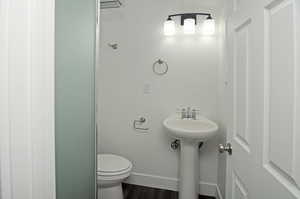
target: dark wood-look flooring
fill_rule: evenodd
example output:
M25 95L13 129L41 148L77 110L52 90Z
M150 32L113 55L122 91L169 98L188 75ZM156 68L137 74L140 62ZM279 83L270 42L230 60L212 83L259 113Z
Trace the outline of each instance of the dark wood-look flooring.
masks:
M124 199L178 199L178 192L167 190L159 189L148 187L141 186L128 184L123 184L123 187ZM200 196L199 194L199 199L215 199L215 197L207 196Z

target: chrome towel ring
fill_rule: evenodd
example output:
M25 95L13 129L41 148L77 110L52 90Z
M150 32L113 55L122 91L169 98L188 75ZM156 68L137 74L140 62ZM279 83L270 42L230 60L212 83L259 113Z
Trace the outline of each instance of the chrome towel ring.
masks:
M158 59L157 61L153 63L153 72L158 75L163 75L167 73L168 71L168 66L167 62L163 61L162 59Z

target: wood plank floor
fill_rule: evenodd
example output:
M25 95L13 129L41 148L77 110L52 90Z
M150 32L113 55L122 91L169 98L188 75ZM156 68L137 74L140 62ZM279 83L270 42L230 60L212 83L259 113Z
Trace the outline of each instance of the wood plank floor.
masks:
M123 184L123 187L124 199L178 199L178 192L167 190L158 189L154 188L141 186L128 184ZM199 199L215 199L215 197L205 196L200 196L199 194Z

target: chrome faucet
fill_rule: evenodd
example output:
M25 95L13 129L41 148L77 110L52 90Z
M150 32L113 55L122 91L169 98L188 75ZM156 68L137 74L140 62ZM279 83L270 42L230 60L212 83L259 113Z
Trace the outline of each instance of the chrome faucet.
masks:
M189 107L188 106L186 110L184 107L181 111L181 119L191 119L196 120L197 116L197 111L196 109L192 109Z

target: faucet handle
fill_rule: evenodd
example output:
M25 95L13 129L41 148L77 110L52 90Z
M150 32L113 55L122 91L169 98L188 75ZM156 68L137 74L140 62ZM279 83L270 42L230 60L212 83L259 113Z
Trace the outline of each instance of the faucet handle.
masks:
M176 113L180 114L181 119L183 119L187 117L187 112L186 108L177 108L176 111L177 109Z
M192 119L197 119L197 114L201 111L197 109L192 109L192 114L191 112L192 116Z
M183 119L187 118L188 112L188 110L184 108L182 108L181 111L181 119Z

